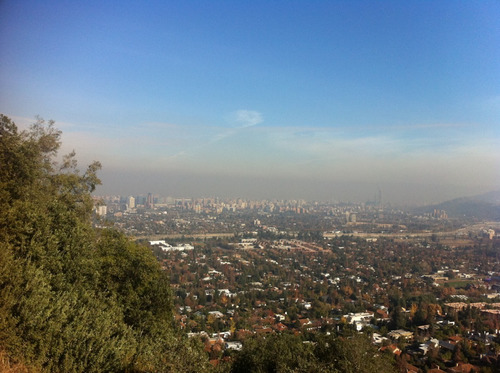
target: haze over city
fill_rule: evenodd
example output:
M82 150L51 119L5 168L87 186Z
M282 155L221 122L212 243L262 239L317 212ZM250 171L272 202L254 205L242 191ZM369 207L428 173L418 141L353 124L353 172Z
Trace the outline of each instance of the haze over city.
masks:
M37 115L54 120L63 133L63 153L74 149L82 167L94 159L102 162L100 194L134 194L147 192L176 196L219 196L258 198L299 198L323 200L367 200L381 188L384 201L399 203L428 203L500 189L500 63L500 3L496 1L466 2L419 2L415 1L353 2L239 2L217 1L121 2L1 1L0 6L0 111L25 128Z

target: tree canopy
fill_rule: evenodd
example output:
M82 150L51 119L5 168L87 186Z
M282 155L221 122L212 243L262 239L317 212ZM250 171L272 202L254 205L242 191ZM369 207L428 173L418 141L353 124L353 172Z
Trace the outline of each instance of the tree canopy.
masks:
M245 345L242 351L235 359L231 371L235 373L258 372L262 373L281 372L293 372L297 373L306 372L354 373L391 372L395 371L392 357L381 354L371 343L366 335L354 335L347 338L340 338L336 336L319 335L315 340L306 342L297 336L284 334L264 338L260 337L249 340Z
M100 182L96 174L101 166L96 161L83 172L79 171L74 152L57 160L61 134L51 122L39 118L28 131L20 131L8 117L0 114L0 300L0 352L14 364L22 364L32 371L62 372L145 371L167 371L194 372L207 370L207 359L200 347L177 332L172 324L172 297L168 279L149 249L131 242L122 234L112 229L93 229L92 224L93 201L91 193Z

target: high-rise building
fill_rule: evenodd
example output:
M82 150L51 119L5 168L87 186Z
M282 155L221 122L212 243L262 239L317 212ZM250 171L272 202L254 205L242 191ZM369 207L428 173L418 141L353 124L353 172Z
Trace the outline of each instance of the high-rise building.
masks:
M135 198L131 196L130 195L127 199L127 208L130 209L134 209L135 207Z
M146 202L146 206L144 206L148 209L150 209L154 208L154 197L152 193L148 193L147 199Z
M98 205L100 206L96 206L96 214L100 216L105 216L107 213L107 206L105 205Z

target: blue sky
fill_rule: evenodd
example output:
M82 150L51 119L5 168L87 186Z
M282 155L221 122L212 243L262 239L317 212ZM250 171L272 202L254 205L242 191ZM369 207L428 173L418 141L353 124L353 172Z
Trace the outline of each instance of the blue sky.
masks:
M101 193L134 194L147 191L174 196L236 196L256 198L287 198L367 200L380 186L388 200L428 202L500 188L500 3L496 1L467 2L449 1L121 1L4 1L0 2L0 111L12 117L22 127L37 115L54 120L63 131L64 151L75 149L83 164L98 158L103 164Z

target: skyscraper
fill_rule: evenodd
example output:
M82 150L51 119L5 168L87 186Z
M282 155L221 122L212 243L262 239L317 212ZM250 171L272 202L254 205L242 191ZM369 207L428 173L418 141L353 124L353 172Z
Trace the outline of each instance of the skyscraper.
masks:
M153 197L152 193L148 193L147 199L146 202L146 206L144 206L148 209L150 209L154 208L154 195Z
M127 208L130 209L134 209L135 207L135 198L131 196L130 195L127 199Z

